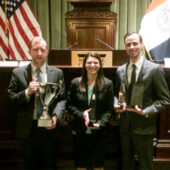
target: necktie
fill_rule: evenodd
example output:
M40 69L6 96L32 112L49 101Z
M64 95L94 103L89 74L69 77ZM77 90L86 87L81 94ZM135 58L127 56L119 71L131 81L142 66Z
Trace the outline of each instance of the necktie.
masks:
M40 68L37 68L36 70L36 74L37 82L42 82L42 79L40 74L41 72Z
M133 68L131 76L131 84L133 85L136 81L136 65L134 63L132 66Z
M133 69L131 75L131 80L129 88L129 97L128 104L130 104L131 99L131 95L133 87L134 83L135 85L136 79L136 65L134 64L132 65Z
M42 114L43 110L43 106L40 96L38 96L37 99L37 115L39 118ZM37 68L36 70L36 74L37 82L42 82L42 78L40 74L41 72L40 68ZM41 95L41 94L40 93L40 95Z

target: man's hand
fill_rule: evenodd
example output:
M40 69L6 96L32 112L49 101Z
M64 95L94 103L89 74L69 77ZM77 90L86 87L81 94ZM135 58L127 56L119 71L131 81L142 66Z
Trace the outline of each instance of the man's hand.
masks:
M57 116L55 115L56 116L52 116L52 126L50 127L45 128L48 130L51 130L55 128L57 123Z
M125 102L121 105L117 105L119 104L114 105L114 107L115 111L119 113L123 113L126 109L126 103Z
M38 81L37 83L34 78L29 84L28 88L27 89L27 93L30 97L34 92L37 92L38 91L40 86Z
M145 116L147 114L143 111L145 110L142 110L142 109L137 106L139 105L135 105L135 108L126 108L127 112L128 111L134 112L140 115Z

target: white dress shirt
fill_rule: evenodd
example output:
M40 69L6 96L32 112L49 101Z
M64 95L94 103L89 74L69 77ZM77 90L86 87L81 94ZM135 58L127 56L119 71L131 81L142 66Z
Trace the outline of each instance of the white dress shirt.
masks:
M131 65L135 64L136 66L136 81L137 81L139 74L140 71L143 63L144 58L143 57L142 55L139 60L135 63L132 63L130 60L130 62L127 69L127 75L129 85L131 82L131 76L133 68L133 66Z

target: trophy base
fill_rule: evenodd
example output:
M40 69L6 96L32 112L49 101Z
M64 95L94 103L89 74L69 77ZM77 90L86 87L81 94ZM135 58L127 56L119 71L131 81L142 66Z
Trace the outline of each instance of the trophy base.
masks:
M51 127L52 125L52 119L38 119L38 127Z
M121 103L120 105L119 103L120 109L122 109L124 108L124 105Z

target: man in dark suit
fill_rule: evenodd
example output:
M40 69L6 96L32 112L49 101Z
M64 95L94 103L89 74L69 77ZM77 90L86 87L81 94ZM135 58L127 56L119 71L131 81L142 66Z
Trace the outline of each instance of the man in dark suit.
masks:
M10 83L8 90L8 95L11 102L17 109L17 117L16 134L18 138L22 139L23 143L24 165L25 169L54 169L54 156L56 143L56 139L59 126L59 122L62 113L65 107L65 94L64 79L62 70L56 68L48 65L45 63L48 53L46 41L41 37L34 37L30 43L30 47L29 52L32 57L32 61L29 65L14 69L12 75ZM38 109L38 97L36 94L40 87L40 83L35 80L39 78L38 75L40 78L42 82L49 82L56 83L63 82L63 88L59 96L55 98L49 107L49 114L52 118L52 125L49 127L37 127L37 121L40 115L37 115ZM37 68L39 71L39 75L37 72Z
M164 75L164 72L161 66L145 59L141 54L141 50L143 46L142 38L138 33L132 32L126 34L124 38L125 48L130 60L129 62L123 65L118 68L117 73L118 81L116 87L116 96L114 102L115 110L120 113L120 131L122 154L122 170L134 170L134 155L137 155L140 170L152 170L153 148L153 138L156 133L157 119L158 113L168 105L170 104L170 99L169 92ZM122 106L120 104L120 98L122 101L122 94L124 99ZM137 91L134 90L136 87Z

